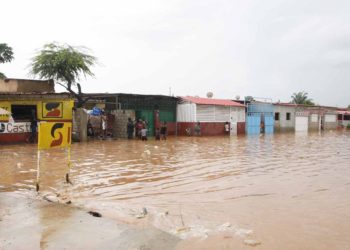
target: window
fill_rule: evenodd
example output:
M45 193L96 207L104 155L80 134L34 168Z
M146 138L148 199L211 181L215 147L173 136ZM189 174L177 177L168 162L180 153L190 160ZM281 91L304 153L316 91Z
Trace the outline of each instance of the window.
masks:
M290 120L291 118L291 113L287 112L286 115L286 120Z
M275 115L275 121L279 121L279 117L280 113L278 112L276 112Z
M15 121L15 122L26 121L30 121L36 114L36 105L11 105L11 108L12 116Z

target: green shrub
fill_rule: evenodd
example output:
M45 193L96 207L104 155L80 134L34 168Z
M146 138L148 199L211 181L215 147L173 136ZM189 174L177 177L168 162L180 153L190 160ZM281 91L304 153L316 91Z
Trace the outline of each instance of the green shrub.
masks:
M346 129L350 129L350 125L349 123L346 127Z

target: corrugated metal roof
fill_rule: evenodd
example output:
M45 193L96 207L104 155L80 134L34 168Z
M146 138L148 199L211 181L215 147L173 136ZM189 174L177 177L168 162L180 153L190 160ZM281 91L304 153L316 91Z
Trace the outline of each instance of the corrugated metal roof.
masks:
M337 113L343 115L350 115L350 111L344 110L338 110Z
M229 106L241 107L245 107L245 106L239 103L235 102L231 100L223 99L204 98L198 97L187 96L183 97L180 97L182 100L191 102L197 104L210 105Z
M273 103L273 105L280 106L284 106L295 107L299 105L292 103L286 103L276 102L278 103Z

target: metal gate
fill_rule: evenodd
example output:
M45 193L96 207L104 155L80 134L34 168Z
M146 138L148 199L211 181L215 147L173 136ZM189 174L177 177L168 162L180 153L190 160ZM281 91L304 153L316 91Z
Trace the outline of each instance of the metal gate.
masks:
M273 105L270 103L252 102L254 103L249 103L247 109L246 130L246 134L251 135L263 133L269 134L273 134L274 132L274 118Z
M250 135L259 134L260 134L261 117L261 113L257 112L249 112L247 113L246 126L246 134Z
M264 130L265 134L273 134L274 132L274 118L273 113L264 113Z

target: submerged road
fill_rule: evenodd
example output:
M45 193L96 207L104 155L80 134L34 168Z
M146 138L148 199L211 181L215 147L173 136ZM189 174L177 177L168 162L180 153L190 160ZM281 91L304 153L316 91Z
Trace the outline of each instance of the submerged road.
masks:
M324 133L296 134L277 134L269 136L221 137L172 137L165 141L150 140L146 142L135 140L98 141L74 144L71 151L72 169L70 174L73 185L64 184L64 176L67 171L66 152L62 150L45 151L41 154L40 185L40 194L37 198L35 191L36 169L36 149L34 145L22 145L0 146L1 161L0 192L22 197L24 203L17 208L12 203L18 198L1 198L0 212L4 213L4 202L13 207L10 216L1 215L0 230L1 243L19 235L16 226L22 224L21 214L32 218L28 221L38 228L32 239L33 244L57 244L66 237L77 244L85 244L80 239L86 231L81 231L78 238L72 233L78 229L81 217L86 218L87 225L81 228L97 228L106 234L105 241L101 238L104 233L97 233L95 238L88 236L92 231L85 234L91 246L105 242L129 240L127 230L136 230L132 238L136 249L149 246L150 242L142 240L142 233L152 232L149 239L157 239L160 231L168 245L156 241L155 245L179 249L287 249L350 249L348 233L350 229L350 132L329 131ZM59 211L67 211L59 216L52 216L51 209L55 212L56 205L42 200L46 194L58 201ZM32 199L48 205L35 205L35 209L23 209ZM85 212L90 210L100 212L103 218L95 218ZM69 205L61 205L69 200L73 202ZM147 209L147 215L142 214L143 208ZM133 249L134 245L129 247L123 249ZM98 225L99 220L105 224ZM108 232L115 231L115 235Z

